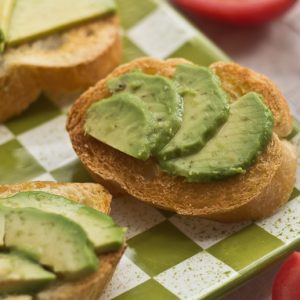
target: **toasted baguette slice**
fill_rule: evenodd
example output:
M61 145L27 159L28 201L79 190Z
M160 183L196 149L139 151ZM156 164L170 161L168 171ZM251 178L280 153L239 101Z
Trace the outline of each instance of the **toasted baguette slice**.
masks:
M70 94L79 93L95 83L100 79L104 77L115 67L119 64L121 56L121 46L119 28L119 20L117 16L107 16L62 32L56 33L41 39L15 47L10 48L5 51L4 55L0 55L0 122L3 122L25 110L38 96L42 91L54 98L60 98Z
M90 137L84 132L85 112L92 103L110 96L106 83L109 79L138 68L149 74L158 74L172 78L177 64L190 63L181 59L171 59L164 62L149 58L144 58L119 67L105 79L99 82L80 97L76 102L71 110L67 125L73 146L82 162L97 182L104 184L113 194L127 193L141 200L159 207L176 212L180 214L193 215L220 221L229 222L260 219L271 214L288 200L294 186L296 169L296 156L294 147L288 142L280 140L274 131L272 140L254 165L244 174L226 180L207 183L187 183L182 178L170 176L162 171L154 160L150 159L145 162L137 160L114 149ZM274 115L279 128L284 126L287 121L289 128L288 133L292 127L290 123L288 108L282 95L277 91L277 109L283 107L287 110L286 119L278 119L279 113ZM261 84L265 84L264 90L275 89L274 85L262 80ZM274 97L269 98L266 92L265 99L267 105L275 101ZM220 79L227 78L224 74Z
M45 290L39 293L34 297L28 296L8 297L5 299L14 300L12 299L41 300L80 300L85 299L94 300L98 300L101 294L112 275L124 251L124 247L119 251L99 256L100 262L100 267L96 273L80 280L68 282L59 282ZM31 183L26 183L11 185L0 185L0 198L13 195L21 191L43 191L63 196L71 200L87 205L104 213L108 214L110 211L111 196L104 188L97 184L64 183L42 182L29 182Z

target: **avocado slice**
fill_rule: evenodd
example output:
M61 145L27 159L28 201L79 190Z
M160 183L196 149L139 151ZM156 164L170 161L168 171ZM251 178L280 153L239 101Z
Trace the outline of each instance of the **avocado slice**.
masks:
M17 0L11 19L11 23L7 40L8 44L13 45L64 29L75 24L79 23L116 11L116 4L114 0L63 0Z
M0 53L4 51L6 39L10 26L11 18L15 4L16 0L1 0L0 3Z
M0 56L1 54L4 50L5 48L5 38L4 33L2 29L0 29Z
M111 97L97 102L91 105L87 111L85 127L85 131L90 135L100 141L120 151L140 160L145 160L149 158L154 145L153 141L155 132L156 125L152 113L148 111L146 104L136 96L128 93L119 93Z
M32 208L10 209L1 206L0 211L5 213L5 247L23 252L34 260L38 261L40 264L49 268L61 277L68 279L77 279L96 271L98 267L98 260L89 242L85 233L79 225L62 216L56 214L48 213Z
M125 230L114 223L112 218L92 208L76 203L61 196L39 191L32 191L28 192L21 192L7 198L0 199L0 205L10 208L35 208L45 212L54 213L65 217L80 225L87 235L89 240L93 245L97 253L119 250L118 249L123 245L124 241ZM1 241L1 214L0 216L0 243Z
M124 92L124 91L139 97L146 105L149 111L153 113L156 125L156 130L154 142L154 147L151 153L155 153L157 152L166 145L179 129L182 121L183 111L183 101L176 91L174 83L167 78L155 75L147 75L140 71L134 71L129 73L128 73L108 81L108 87L112 93Z
M229 106L225 92L221 88L218 77L212 71L207 68L189 64L184 65L179 65L176 67L175 80L177 82L180 95L183 97L184 109L183 121L181 127L172 139L158 154L158 158L166 160L193 153L200 150L206 143L216 132L219 128L227 119L229 115Z
M265 148L272 136L273 120L273 116L269 109L263 104L262 97L257 94L252 92L242 97L231 105L230 115L227 121L220 130L200 151L195 154L166 161L160 161L160 166L170 174L185 177L187 181L192 182L206 181L226 178L238 174L245 173L247 168L253 163Z
M13 294L31 294L39 291L46 287L49 284L55 281L56 275L44 269L38 264L32 261L25 256L20 253L0 253L0 295Z
M0 248L4 247L4 243L5 231L5 213L0 211Z

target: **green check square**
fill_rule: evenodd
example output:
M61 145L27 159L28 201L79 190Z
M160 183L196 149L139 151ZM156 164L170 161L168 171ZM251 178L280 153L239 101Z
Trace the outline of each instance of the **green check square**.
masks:
M147 55L131 41L128 37L124 36L123 39L123 48L124 46L123 55L123 59L122 57L123 62L128 62L139 57L142 57Z
M284 243L277 238L256 225L253 224L225 239L206 250L208 252L234 269L238 271L246 267L270 252L275 249L282 246Z
M130 300L134 299L153 300L153 299L158 300L174 300L178 299L177 297L168 290L166 289L156 281L152 279L150 279L144 283L126 292L115 298L113 299L116 300Z
M289 200L291 200L299 196L300 195L300 191L297 189L295 187L291 195Z
M154 276L196 254L202 250L198 245L191 240L169 222L165 221L154 227L134 237L128 241L129 248L126 253L128 257L147 273L151 276Z
M17 135L29 130L50 120L60 115L61 113L59 108L57 107L44 96L41 96L38 100L31 105L28 110L25 111L22 115L7 122L6 125L15 135Z
M169 56L174 58L179 57L183 57L199 65L208 66L212 63L221 60L227 61L230 59L226 55L213 44L203 35L200 33L198 34L201 35L194 38L187 42L173 53Z
M0 184L16 183L22 181L28 180L34 178L46 171L43 169L17 140L13 140L5 144L0 147L0 159L1 163L0 170Z
M70 163L51 172L51 174L57 181L62 182L91 182L92 180L88 173L84 168L79 160L77 160Z
M119 9L119 13L121 17L121 21L122 25L125 29L128 29L133 26L150 13L157 8L157 4L152 0L117 0L117 2ZM137 1L142 1L142 5L138 4L137 5Z

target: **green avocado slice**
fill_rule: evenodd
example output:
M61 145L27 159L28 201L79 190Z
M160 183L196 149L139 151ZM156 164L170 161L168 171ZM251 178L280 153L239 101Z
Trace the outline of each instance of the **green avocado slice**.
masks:
M90 106L90 107L87 111L85 127L85 131L94 138L120 151L140 160L147 160L150 156L152 150L154 146L153 140L156 126L154 118L152 114L147 108L146 104L138 97L134 95L126 93L118 93L109 98L96 102Z
M186 65L178 65L176 69L175 80L179 87L179 92L182 96L184 101L184 110L183 121L181 127L173 138L158 154L159 159L167 160L192 153L198 151L204 146L211 136L213 136L222 124L227 120L229 113L229 106L225 92L221 88L218 77L212 71L207 68L188 64Z
M156 125L155 141L155 145L152 150L152 154L157 152L166 145L179 129L182 121L183 109L183 101L176 91L174 83L167 78L155 75L148 75L138 71L134 71L113 79L108 82L108 87L112 93L124 92L124 91L139 97L146 105L149 111L153 113Z
M97 253L101 253L105 252L118 250L123 245L124 241L125 229L120 227L115 224L111 217L87 206L76 203L61 196L39 191L31 191L27 192L21 192L7 198L0 199L0 205L10 208L35 208L47 212L61 215L71 220L80 225L87 235L90 241L93 245ZM0 214L0 247L1 245L1 218Z
M253 92L247 94L231 105L230 115L227 121L220 130L200 151L195 154L166 161L160 161L161 167L169 173L173 175L185 177L188 182L196 182L223 179L238 174L245 173L247 168L253 163L265 148L272 136L273 120L273 116L269 109L264 105L261 96Z
M67 279L78 279L94 272L98 269L98 260L91 245L88 240L86 235L82 228L77 224L62 216L56 214L48 213L32 208L10 209L0 206L0 211L5 213L5 247L25 253L29 257L47 267L60 276Z
M17 0L12 16L7 39L8 44L13 45L64 29L74 25L115 11L116 9L116 4L114 0L33 0Z
M56 279L56 275L44 269L38 264L30 260L26 256L16 252L17 253L0 253L0 295L15 294L31 294L37 292L41 290Z
M0 53L4 51L6 41L10 26L11 18L15 4L16 0L1 0L0 3Z
M5 213L2 211L0 211L0 248L3 248L4 246L5 229Z

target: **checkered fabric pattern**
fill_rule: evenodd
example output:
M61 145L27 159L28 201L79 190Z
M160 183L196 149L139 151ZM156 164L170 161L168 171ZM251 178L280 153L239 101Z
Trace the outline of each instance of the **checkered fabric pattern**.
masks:
M129 299L210 299L221 295L239 284L284 253L287 253L299 245L300 221L300 171L296 186L290 202L275 215L265 220L256 223L224 224L200 219L181 216L159 210L130 198L113 199L112 214L117 223L128 228L128 248L101 300L110 299L124 300ZM30 180L47 180L71 182L86 182L91 180L76 157L65 129L67 107L60 107L43 96L20 117L0 126L0 183L13 183ZM163 59L170 57L184 57L202 65L207 65L216 60L227 60L226 56L205 37L163 1L147 0L140 1L132 0L118 0L123 25L124 51L124 62L137 57L148 55ZM297 130L298 124L295 120L295 129L291 137L295 144L300 144L300 135ZM295 118L300 109L294 102L293 106Z

